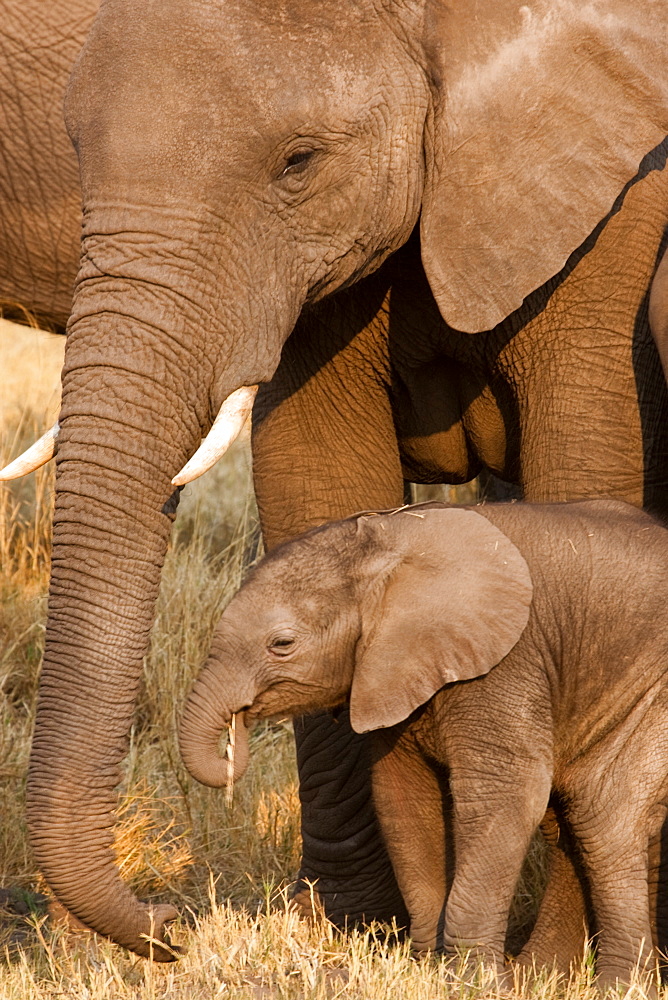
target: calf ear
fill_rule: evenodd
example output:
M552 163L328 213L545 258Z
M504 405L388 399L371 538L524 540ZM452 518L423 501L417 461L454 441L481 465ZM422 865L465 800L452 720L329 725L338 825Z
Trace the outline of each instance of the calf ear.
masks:
M500 530L475 511L458 508L444 508L377 516L364 519L379 548L386 547L397 556L380 595L363 603L361 635L351 691L351 724L360 733L393 725L403 720L447 683L470 679L487 673L515 646L527 624L533 589L528 566L516 546Z
M668 130L668 16L665 0L453 0L429 0L422 39L432 84L433 110L425 136L426 181L421 214L422 256L427 277L444 319L456 329L473 332L490 329L521 305L524 298L560 271L568 259L607 214L626 183L633 178L643 157L664 139Z

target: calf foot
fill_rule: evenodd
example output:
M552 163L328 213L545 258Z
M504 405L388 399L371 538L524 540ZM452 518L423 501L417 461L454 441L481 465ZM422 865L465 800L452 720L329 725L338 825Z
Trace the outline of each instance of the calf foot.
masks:
M595 984L598 994L604 996L611 990L619 994L628 994L632 981L636 978L627 970L623 971L615 968L602 968L596 977ZM658 1000L659 994L656 976L648 977L643 986L641 995L649 1000Z
M514 983L513 973L505 964L502 958L483 948L475 948L468 950L464 953L462 948L454 951L449 947L445 953L451 958L450 976L454 985L462 982L478 984L496 992L512 990ZM462 964L462 958L465 953L465 957Z

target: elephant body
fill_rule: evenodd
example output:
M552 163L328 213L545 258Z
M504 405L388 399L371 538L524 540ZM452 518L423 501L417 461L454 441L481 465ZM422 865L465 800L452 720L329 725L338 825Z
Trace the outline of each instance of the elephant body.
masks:
M592 4L469 0L461 3L346 0L334 11L329 0L103 0L71 78L66 101L67 126L78 155L83 206L82 244L63 373L49 617L28 791L28 817L36 859L60 900L89 926L144 954L149 931L159 940L167 910L151 915L121 883L111 848L116 793L178 493L172 483L231 392L261 383L254 414L254 474L264 536L269 548L321 521L401 503L404 480L461 482L484 466L521 486L527 499L568 499L608 493L660 511L666 506L666 391L647 321L647 301L668 221L664 138L668 132L665 12L658 0L602 0ZM326 911L336 920L404 915L403 903L378 832L368 782L369 742L325 714L297 725L303 820L303 876L316 880ZM0 291L61 325L69 303L76 210L68 152L48 165L6 216ZM549 955L563 939L563 905L578 938L583 901L572 867L557 854L537 934ZM60 4L54 28L43 21L47 50L57 52L86 27L95 5L84 4L72 14ZM34 177L28 147L12 146L9 173ZM40 246L49 248L36 273L35 235L45 219L56 219ZM59 55L47 78L55 96L65 61ZM18 8L44 19L42 3Z
M98 0L70 0L55 4L4 0L2 7L2 33L0 37L0 61L4 69L0 85L0 308L10 318L22 318L26 309L48 327L62 331L67 323L80 256L81 200L77 159L63 122L63 102L68 77L98 7Z
M637 958L649 961L651 940L664 944L667 927L656 916L656 901L668 888L647 862L661 838L668 802L668 622L661 590L668 571L668 530L649 516L619 501L599 500L561 504L504 504L467 508L422 504L379 515L360 515L313 531L276 549L253 573L221 618L208 662L195 685L184 714L181 741L184 758L196 777L216 785L226 779L216 744L232 713L243 712L245 722L283 712L318 710L347 700L354 729L373 736L372 786L379 822L409 914L414 949L472 950L502 971L509 907L531 837L551 802L575 843L575 859L591 903L602 982L628 981Z
M668 394L646 312L653 278L664 251L668 217L667 141L645 157L641 170L594 233L572 255L564 268L497 327L472 337L452 328L442 319L424 273L417 234L374 275L305 312L287 342L275 378L261 389L254 416L254 482L270 546L323 521L369 506L400 502L403 481L465 483L487 467L503 480L520 484L526 499L544 501L611 495L657 511L668 511ZM284 454L302 452L296 465L285 467ZM325 411L328 419L313 422L308 415Z
M488 674L468 683L447 685L409 722L374 733L373 790L381 825L410 915L417 948L479 948L483 957L502 962L509 906L531 836L550 803L560 820L589 903L589 932L597 943L597 967L603 983L628 982L636 961L652 969L649 946L652 942L664 953L668 928L664 914L667 888L658 858L668 807L668 730L666 726L668 622L659 596L668 565L668 536L664 527L620 504L596 501L585 504L510 507L491 504L478 510L521 550L534 582L532 611L527 627L513 650ZM452 873L444 863L447 839L455 859ZM531 941L522 958L533 959Z

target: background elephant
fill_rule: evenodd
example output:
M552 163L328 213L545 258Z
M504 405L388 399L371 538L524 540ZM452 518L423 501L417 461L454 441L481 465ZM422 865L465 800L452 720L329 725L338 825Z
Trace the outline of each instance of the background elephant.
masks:
M194 777L212 786L229 783L247 764L247 728L257 719L348 705L355 732L373 732L372 789L381 827L410 916L411 936L415 950L472 951L502 974L509 909L529 844L554 792L572 830L591 892L600 984L628 983L638 960L654 965L648 886L648 842L659 841L668 803L667 620L663 590L646 582L664 580L668 571L668 531L648 515L617 501L599 500L582 503L489 505L476 508L419 505L383 514L364 514L317 529L272 551L254 570L219 620L210 655L186 703L179 737L184 760ZM237 715L235 767L219 751L221 737Z
M97 0L67 0L54 4L3 0L0 57L3 69L0 79L0 309L10 318L21 318L26 308L47 328L63 332L70 312L72 292L80 260L81 199L76 155L65 129L63 118L64 93L71 68L84 40L98 6Z
M113 809L166 546L178 498L173 482L230 392L260 382L254 433L255 479L265 539L270 546L314 524L367 507L393 507L402 501L403 479L460 482L485 465L538 500L609 493L661 509L666 492L665 386L647 328L646 300L668 222L664 137L668 129L663 12L661 3L521 3L401 4L236 0L226 5L104 0L77 65L67 99L67 123L79 155L84 204L83 247L65 358L48 631L29 784L29 815L36 858L60 899L87 924L144 954L152 917L120 882L110 846ZM377 834L367 788L367 744L326 716L297 726L303 804L304 875L314 878L331 917L401 915L401 900ZM546 898L568 897L555 860L556 879ZM547 907L539 931L549 950L553 931Z

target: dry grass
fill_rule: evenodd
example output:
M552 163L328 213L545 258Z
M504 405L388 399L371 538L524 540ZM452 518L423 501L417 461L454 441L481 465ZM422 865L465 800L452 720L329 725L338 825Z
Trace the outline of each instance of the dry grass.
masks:
M242 442L208 475L185 491L163 577L159 608L122 787L116 845L122 875L142 898L173 900L183 914L172 936L188 951L175 966L153 966L88 933L74 932L46 915L46 889L31 859L23 817L24 781L42 641L49 562L49 515L53 489L51 468L0 492L0 917L0 1000L163 998L370 998L423 1000L439 995L488 999L505 993L481 974L471 983L439 959L411 960L407 944L386 930L338 935L325 923L308 926L287 909L286 889L298 865L299 813L291 727L288 723L260 726L252 735L252 764L228 808L221 793L195 784L183 770L175 740L176 721L185 694L206 650L214 621L239 584L244 568L258 547L247 443ZM59 369L62 342L0 323L0 357L15 389L4 397L0 426L0 461L14 453L53 416L52 385ZM546 973L514 987L517 995L555 1000L594 1000L589 959L567 984ZM534 856L516 900L515 922L521 923L534 906L541 858ZM31 386L30 405L25 405L27 385Z

